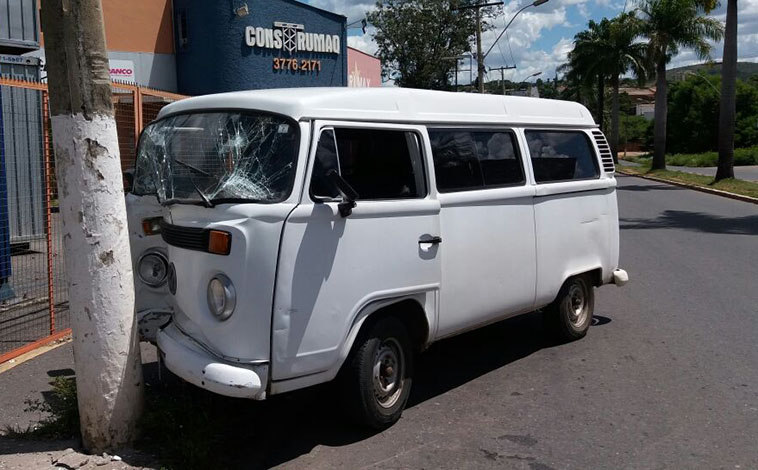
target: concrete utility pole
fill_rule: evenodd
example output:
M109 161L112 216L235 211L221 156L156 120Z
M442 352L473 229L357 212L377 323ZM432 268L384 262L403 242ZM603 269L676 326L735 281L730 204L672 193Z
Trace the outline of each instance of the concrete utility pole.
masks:
M143 402L142 371L134 317L134 288L118 144L113 110L101 0L42 0L41 18L45 42L50 98L50 108L66 257L78 401L82 437L85 448L92 452L111 451L132 440Z
M505 95L506 93L504 78L504 71L507 70L516 69L516 68L515 64L514 66L505 66L497 68L490 68L490 71L499 70L501 74L501 76L502 94Z
M497 2L484 3L471 5L467 5L454 8L452 10L476 9L476 39L477 51L478 89L480 93L484 93L485 57L482 53L482 39L481 37L482 33L481 8L492 6L502 5L504 1L495 1Z
M484 93L484 81L485 69L484 58L482 54L482 47L481 36L482 32L481 21L481 7L476 7L476 18L477 28L476 32L477 54L478 88L480 93Z

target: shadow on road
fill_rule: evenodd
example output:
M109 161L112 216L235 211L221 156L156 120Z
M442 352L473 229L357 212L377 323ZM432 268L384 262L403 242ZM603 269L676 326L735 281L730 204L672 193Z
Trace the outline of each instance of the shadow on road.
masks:
M667 229L671 228L710 233L721 234L754 235L758 234L758 215L732 218L716 216L706 213L672 210L666 210L658 217L653 219L633 218L620 218L620 229Z
M338 447L362 441L376 434L352 424L343 412L336 384L325 384L273 397L263 402L229 398L213 394L183 382L153 362L144 365L147 400L145 417L141 426L143 439L137 447L153 454L172 468L267 468L285 463L309 453L317 446ZM412 392L407 408L416 406L542 349L557 346L544 330L541 312L535 312L506 320L435 344L418 358ZM71 369L49 371L50 376L70 376ZM609 324L610 318L595 316L593 326Z
M654 191L685 191L688 189L680 187L671 185L659 184L635 185L628 185L619 185L617 188L618 191L645 192Z
M180 407L170 409L161 419L161 432L171 433L180 441L183 435L190 440L211 438L212 447L227 459L225 465L231 468L267 468L285 463L310 452L317 446L337 447L351 444L369 438L375 433L353 425L343 413L336 384L326 384L270 398L266 403L231 399L211 394L192 386L181 383L166 384L165 380L160 385L151 386L153 393L162 387L175 398ZM454 338L437 343L418 358L412 392L407 407L411 408L542 349L557 345L545 333L540 312L535 312L506 320ZM146 365L146 380L156 375L155 363ZM193 449L168 449L164 447L156 452L187 453ZM198 436L187 436L191 428L203 428ZM208 415L208 419L191 417L192 413ZM221 425L208 427L208 421Z

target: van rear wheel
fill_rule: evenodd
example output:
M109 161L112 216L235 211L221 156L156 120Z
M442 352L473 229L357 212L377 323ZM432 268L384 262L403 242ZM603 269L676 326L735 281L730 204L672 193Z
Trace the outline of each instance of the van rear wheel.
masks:
M564 283L555 301L544 309L546 321L552 333L561 341L574 341L585 336L591 323L594 309L594 290L589 278L585 276L574 276Z
M378 320L362 339L347 365L341 386L352 418L358 422L374 429L381 430L387 428L399 420L409 397L412 380L413 352L407 330L403 324L395 318L389 317Z

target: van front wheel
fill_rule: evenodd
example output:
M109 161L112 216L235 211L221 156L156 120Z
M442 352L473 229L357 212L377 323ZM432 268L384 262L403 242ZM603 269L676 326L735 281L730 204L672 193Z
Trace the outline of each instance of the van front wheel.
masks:
M562 341L574 341L585 336L592 320L594 308L594 292L593 287L588 278L584 276L577 276L568 280L562 287L555 301L544 309L545 317L549 327L557 338Z
M363 338L344 372L342 387L353 418L361 423L378 430L385 429L398 421L404 409L410 393L412 378L413 352L405 325L395 318L389 317L378 321Z

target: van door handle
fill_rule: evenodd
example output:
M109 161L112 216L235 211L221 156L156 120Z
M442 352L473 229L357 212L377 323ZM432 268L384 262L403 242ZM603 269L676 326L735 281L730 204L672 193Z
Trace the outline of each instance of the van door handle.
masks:
M442 238L439 236L431 236L433 237L421 238L419 240L419 244L429 244L436 245L442 243Z

